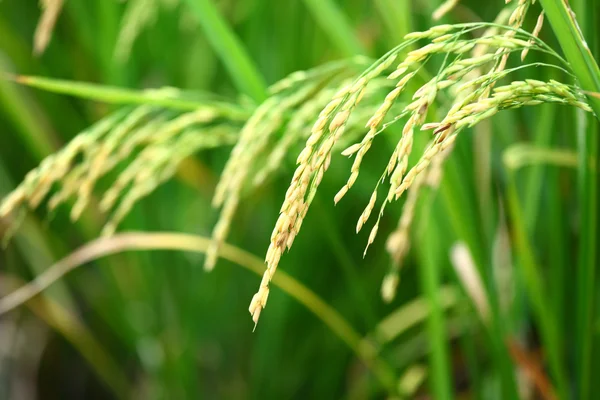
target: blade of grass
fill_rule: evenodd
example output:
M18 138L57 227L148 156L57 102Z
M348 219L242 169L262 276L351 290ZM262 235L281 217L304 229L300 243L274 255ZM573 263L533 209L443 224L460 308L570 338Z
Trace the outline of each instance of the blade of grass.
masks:
M548 203L543 212L548 215L549 244L548 249L547 260L549 269L548 288L549 292L553 294L551 299L553 306L557 330L559 348L562 354L565 354L565 350L567 327L566 299L568 298L568 285L565 285L570 264L569 259L569 247L565 246L569 239L569 229L567 219L563 210L563 193L561 193L561 188L558 168L553 168L548 172L547 179L547 193Z
M35 117L37 106L26 97L14 83L8 81L0 78L0 105L2 108L2 113L12 120L22 139L29 149L32 154L41 159L51 153L56 147L57 140L52 134L45 122L45 118L39 116ZM6 66L0 57L0 67Z
M531 232L537 219L540 203L544 169L538 165L530 169L527 178L525 200L524 199L527 232ZM534 137L534 143L539 146L546 147L550 145L553 132L552 126L555 124L556 107L551 104L547 104L542 107L538 117L535 119L536 123Z
M419 225L416 235L416 248L420 263L418 270L422 293L427 299L429 307L429 314L427 320L427 332L428 342L431 347L430 358L430 380L432 393L434 398L444 400L453 398L451 378L452 376L448 346L446 323L440 293L441 284L440 271L442 264L439 256L440 252L434 252L429 250L439 244L438 234L432 228L430 218L419 218L423 222ZM419 212L422 216L423 209Z
M427 320L427 333L428 341L431 347L430 359L431 373L431 386L433 397L437 399L453 399L451 379L453 375L450 368L450 360L448 346L446 325L439 294L440 283L439 270L440 263L433 258L433 252L427 250L428 246L424 244L424 239L417 244L423 252L420 258L420 266L419 270L422 290L428 301L430 311ZM426 240L429 242L430 238Z
M544 185L547 189L546 202L543 214L547 216L549 235L549 245L545 259L548 264L548 290L552 294L551 299L560 354L564 354L564 347L566 332L565 317L565 301L567 294L567 287L565 287L565 275L570 264L567 259L565 243L568 241L566 221L561 208L563 196L561 192L558 167L576 169L578 160L577 153L571 150L547 148L541 148L528 144L515 144L504 151L503 158L506 166L514 173L523 167L538 168L542 165L555 167L549 171ZM527 219L531 225L527 234L532 235L533 221ZM566 116L572 110L563 110ZM531 179L532 175L526 176Z
M542 164L564 167L576 168L578 164L577 153L567 149L541 148L525 143L513 145L504 151L503 156L504 165L512 170L516 170L528 166Z
M494 232L494 221L492 185L492 123L488 120L478 124L473 128L474 132L473 139L473 150L474 172L476 192L478 201L477 204L482 224L482 228L485 239L485 241L490 242Z
M461 180L461 174L456 157L459 156L456 148L454 156L447 161L443 181L440 188L444 207L446 211L453 229L458 238L467 244L483 280L487 298L489 299L491 315L491 325L486 331L492 357L498 370L502 387L502 398L519 399L517 390L513 365L506 348L504 339L507 335L507 325L502 323L498 299L493 286L494 282L492 278L490 269L484 266L491 264L485 262L486 258L485 253L486 246L481 242L483 238L477 231L477 221L474 217L474 213L470 212L474 207L463 190L464 185Z
M576 339L575 343L578 384L578 397L582 399L591 398L591 388L593 328L595 293L595 278L598 259L598 227L597 223L598 215L598 193L597 170L589 164L598 157L599 142L598 137L598 131L594 119L575 110L576 115L578 159L577 171L579 219L578 266L576 276L577 295L576 300Z
M540 0L547 18L551 25L559 43L570 65L582 88L587 91L600 93L600 69L594 58L571 9L565 0ZM600 118L600 99L593 96L588 96L588 100L597 118ZM581 15L589 14L594 15L593 10L582 9Z
M23 85L59 94L63 94L91 100L113 104L149 104L179 110L195 110L201 107L213 107L226 114L228 118L242 121L248 119L249 113L234 104L216 100L202 94L173 90L169 88L156 89L136 90L98 84L56 79L36 76L15 76L14 80Z
M375 5L381 17L388 32L388 36L392 45L397 45L403 41L405 35L413 31L411 19L412 11L412 6L411 1L405 0L400 1L392 0L375 0Z
M554 317L548 304L540 269L536 261L527 236L525 220L519 200L513 171L509 171L507 186L507 208L511 219L513 238L517 255L520 261L521 267L517 269L521 274L525 282L529 298L532 304L539 327L545 352L548 358L550 366L560 398L568 398L567 382L564 367L560 353L559 337Z
M592 324L593 314L595 271L597 260L597 202L598 192L596 175L589 166L592 160L597 159L598 151L598 132L593 123L578 112L578 152L579 156L578 181L580 236L577 281L575 358L577 382L577 397L584 399L589 398L590 392L592 342L593 334ZM597 18L598 9L597 2L574 1L575 10L582 19L582 27L580 27L568 3L562 0L540 0L543 7L569 63L584 90L600 93L600 70L591 52L596 46L595 33L591 30L595 26L587 19ZM600 98L587 96L597 118L600 118ZM591 41L589 45L584 38L584 33Z
M260 73L247 53L243 45L220 13L212 0L187 0L185 1L201 26L214 51L219 55L235 84L240 91L244 93L257 102L264 100L267 96L267 92L266 85Z
M594 368L593 353L594 349L593 342L594 337L593 326L594 320L596 272L598 260L598 188L597 169L592 167L593 160L597 160L599 152L598 124L592 117L576 109L575 116L577 132L578 164L577 174L579 217L579 255L576 279L575 353L577 384L577 396L582 399L592 399L592 372ZM590 53L598 51L598 43L595 23L594 19L600 11L597 1L581 0L574 0L573 9L580 17L581 31L588 39L587 43L583 43ZM600 81L600 72L596 70L596 76ZM596 116L600 119L600 115L596 112Z
M333 43L344 56L349 57L362 54L367 54L366 50L357 38L350 23L344 14L334 1L330 0L304 0L304 2L319 26L324 30Z
M94 12L98 26L98 35L97 50L103 72L104 80L106 83L117 84L125 84L126 71L121 64L115 61L113 55L119 27L119 5L114 2L109 2L99 1L94 4L95 7Z

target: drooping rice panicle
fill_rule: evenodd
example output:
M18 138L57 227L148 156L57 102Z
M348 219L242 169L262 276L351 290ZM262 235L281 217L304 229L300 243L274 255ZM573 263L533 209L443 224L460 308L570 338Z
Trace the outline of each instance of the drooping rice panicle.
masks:
M277 143L269 154L265 163L261 169L256 174L253 179L253 184L258 186L264 182L275 170L281 166L290 148L300 140L305 139L305 131L309 128L314 116L327 104L335 92L335 89L329 88L320 91L312 100L307 102L300 107L298 109L291 118L286 128L286 132L282 139Z
M590 112L591 108L585 101L583 94L573 87L553 80L546 82L529 79L525 81L515 81L510 84L493 89L491 97L481 98L460 107L452 109L441 122L425 125L424 129L434 129L434 134L438 135L435 140L428 146L420 160L407 174L395 193L397 198L412 185L416 177L431 163L431 159L441 151L452 145L460 131L467 127L471 127L483 120L491 117L502 110L537 105L544 103L555 103L569 105Z
M398 230L390 238L390 246L396 250L389 250L392 254L393 264L392 271L389 273L382 286L382 293L385 300L390 301L392 300L398 280L398 274L397 272L400 262L407 250L409 245L407 229L410 224L411 215L414 214L414 203L416 203L416 197L421 185L420 180L417 180L417 186L412 190L402 215ZM520 1L518 7L508 17L508 8L505 12L501 12L497 18L496 23L502 23L506 17L513 25L516 29L520 27L524 18L528 6L527 1ZM462 96L465 97L465 87L469 87L473 88L484 83L487 78L486 76L480 77L481 73L477 67L464 76L467 81L454 91L456 92L462 92ZM440 157L434 157L432 163L435 168L431 170L429 174L430 180L439 180L440 170L444 160L451 147L444 152L446 156ZM489 43L480 41L475 47L473 54L474 58L484 57L486 52L490 45ZM505 53L499 67L492 69L489 74L501 72L504 67L508 53ZM497 35L498 27L492 26L484 33L483 37L493 36ZM541 28L541 15L532 34L536 38ZM533 43L533 38L528 41L528 46L524 47L522 54L522 59ZM515 31L509 30L505 36L510 39L513 36ZM496 56L505 49L499 48L496 53Z
M266 257L267 269L261 282L259 290L253 297L249 310L255 323L259 320L260 313L266 304L269 292L269 283L284 250L291 247L322 178L330 163L332 149L342 136L346 127L350 115L362 99L369 82L377 77L392 64L400 51L411 43L407 42L389 53L365 72L352 84L341 89L321 112L311 130L311 134L307 140L305 147L297 158L297 167L285 197L276 226L271 236L271 242Z
M47 207L51 211L71 198L75 200L71 213L72 221L77 220L92 198L96 182L122 165L127 166L111 187L101 198L100 207L102 211L109 212L117 205L114 215L105 228L104 234L112 233L120 221L137 201L174 174L177 166L185 157L202 148L233 144L234 138L231 134L225 135L219 132L228 125L216 125L221 130L212 138L206 138L201 128L211 123L219 116L217 109L209 107L177 115L149 106L143 106L133 109L123 109L105 119L78 135L61 150L44 159L40 166L28 173L22 184L0 203L0 218L17 211L26 205L32 209L36 209L56 185L59 189L49 197ZM128 158L133 155L134 159L128 164ZM197 138L192 139L190 129Z
M400 140L388 164L387 170L393 171L390 180L391 184L387 198L381 207L379 215L368 241L367 248L371 244L378 229L380 218L385 208L386 202L391 202L406 172L408 165L408 157L411 153L414 128L422 125L425 119L429 105L434 101L438 91L456 85L458 81L480 66L502 56L503 52L466 59L459 59L453 62L446 68L440 71L436 77L416 91L413 97L413 103L409 104L401 115L411 113ZM485 43L489 45L498 47L506 45L512 47L503 51L509 52L516 46L525 44L523 40L512 37L506 39L502 36L495 35L488 37L484 36L476 40L475 43ZM455 42L453 46L447 47L451 52L457 49L472 49L474 44L460 43L458 47ZM370 204L360 218L357 227L360 230L366 220L365 216L369 215ZM335 197L337 202L347 191L348 185ZM433 39L441 43L453 37L449 36L440 42L443 36ZM385 170L382 179L376 184L375 193L381 181L385 180L387 175ZM399 69L403 71L402 63ZM418 55L414 58L421 59ZM424 166L429 164L424 162ZM358 145L357 149L362 148Z
M502 77L509 53L507 48L498 48L493 55L488 54L491 43L487 41L479 41L471 52L471 59L476 59L488 57L498 60L491 70L484 74L482 66L478 66L462 73L462 83L452 88L453 95L456 99L455 105L467 101L472 92L482 85L488 84L487 89L479 92L480 97L487 97L493 85L492 80ZM399 281L399 269L403 258L407 251L410 242L408 236L409 216L414 213L412 209L422 185L417 182L409 192L409 198L404 208L398 229L390 237L388 243L403 243L394 246L395 250L390 250L392 265L382 284L382 295L385 301L391 301L395 295L396 288ZM500 31L500 25L510 21L514 30L508 30L502 35L508 39L514 37L516 30L521 27L527 10L532 1L520 1L516 8L512 10L508 7L501 11L495 19L494 24L487 28L482 37L490 37L497 36ZM437 156L432 158L427 177L427 181L439 181L443 164L451 151L452 145ZM523 60L529 50L534 44L543 24L543 12L539 17L531 37L521 52L521 60ZM439 41L443 39L443 35L432 41ZM505 53L499 61L497 57L503 52ZM439 8L443 10L446 3Z
M74 138L62 151L51 155L42 161L38 167L28 173L22 183L5 198L0 205L0 217L3 217L27 204L31 208L36 208L55 183L62 179L71 170L76 159L80 154L88 151L127 114L126 110L122 110L98 123Z
M222 212L212 234L213 241L206 254L205 263L205 270L212 270L216 263L220 246L227 237L233 216L237 208L243 188L249 179L250 172L255 160L264 150L270 138L284 124L284 114L304 100L315 89L311 86L286 98L280 98L280 96L273 96L267 100L258 108L256 113L243 128L238 142L232 152L216 190L213 202L215 206L222 206Z
M120 175L115 184L120 186L120 191L113 186L105 196L112 191L123 193L122 197L101 233L106 236L113 234L120 222L140 199L154 191L159 185L174 176L179 165L182 161L200 150L236 143L237 136L231 127L219 126L214 128L198 129L191 129L176 137L171 140L160 142L144 149L136 159ZM124 190L128 184L132 187L128 190ZM106 209L113 208L111 203Z
M433 164L438 175L444 152L452 147L457 135L461 130L504 109L536 104L536 99L524 99L524 92L508 99L501 97L502 89L493 92L492 100L487 102L489 88L498 80L505 76L504 69L505 59L510 53L530 48L555 54L536 39L531 41L531 35L512 27L497 27L492 34L465 40L464 35L476 29L489 28L490 24L465 24L456 26L444 25L406 35L411 45L417 40L428 39L430 43L408 53L389 78L397 81L397 87L391 91L366 125L368 130L359 143L355 143L341 153L345 156L355 156L348 181L336 195L334 201L339 202L356 181L362 161L375 137L400 118L408 118L399 141L386 168L357 223L357 230L361 229L372 214L377 198L377 187L390 175L390 188L383 202L376 222L369 235L367 247L372 243L378 231L379 221L387 203L394 200L411 187L420 175ZM369 83L396 59L397 47L374 64L350 86L340 91L323 110L314 125L305 147L297 158L298 166L287 191L266 257L267 268L258 291L252 299L249 310L256 324L267 301L270 281L277 268L283 251L290 248L299 230L315 192L330 162L332 148L342 136L350 115L357 109L358 101ZM425 83L413 95L412 102L405 106L390 122L384 123L390 107L401 94L406 85L430 58L438 54L446 55L445 61L435 78ZM425 124L428 108L435 100L439 92L456 91L459 86L459 97L442 122ZM420 159L412 168L408 169L408 157L411 153L414 132L424 125L426 129L434 129L435 136ZM530 2L521 0L509 20L516 26L520 26ZM474 77L468 73L492 64L492 70L483 77ZM476 46L490 48L492 52L469 57L464 55L474 50ZM544 90L539 86L537 96ZM557 98L548 101L564 101Z
M269 283L284 249L291 246L305 215L311 200L310 191L310 186L317 187L324 172L328 166L331 149L335 141L335 135L340 134L348 118L351 109L356 103L359 91L363 88L358 85L353 93L352 88L342 90L323 110L314 126L305 148L297 159L299 165L295 173L280 212L281 212L274 231L271 237L271 244L266 256L267 270L263 276L259 290L251 302L250 309L253 319L256 324L262 310L266 304L269 292ZM325 143L321 140L328 121L330 134ZM348 100L348 93L353 94L352 100Z
M322 107L321 94L336 86L357 66L365 65L365 57L359 57L347 62L334 62L313 70L293 73L270 88L271 97L261 104L245 125L226 165L214 195L213 204L222 207L222 212L212 234L213 242L206 255L205 269L210 270L214 268L221 243L226 239L232 219L245 186L249 183L260 183L281 164L285 150L303 136L298 132L317 111L313 107L317 104ZM251 174L256 167L257 162L267 150L269 143L285 125L286 129L266 162L252 179ZM308 112L314 113L309 117Z

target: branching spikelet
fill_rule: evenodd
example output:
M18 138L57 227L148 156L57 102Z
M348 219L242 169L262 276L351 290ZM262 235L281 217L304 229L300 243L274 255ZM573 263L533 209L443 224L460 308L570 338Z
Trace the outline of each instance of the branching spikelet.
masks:
M138 108L128 115L123 122L113 130L112 134L96 145L89 156L89 168L87 172L78 183L77 199L71 211L71 220L77 220L89 202L91 197L93 188L97 180L109 169L113 167L110 161L110 156L121 141L124 136L126 135L150 113L152 109L144 106Z
M375 202L377 197L377 193L374 191L371 196L370 200L360 217L357 224L356 230L357 234L361 229L364 223L368 220L371 213L375 205Z
M543 26L544 18L544 12L542 11L539 15L535 26L533 31L532 32L532 36L536 38L538 37L541 30ZM529 51L529 46L527 46L522 50L521 55L521 61L524 61ZM531 38L528 43L530 45L533 45L535 39Z
M532 80L511 82L511 84L493 89L492 96L488 98L483 98L450 111L440 123L430 124L425 128L440 132L442 128L445 136L440 136L428 146L420 160L408 173L395 193L397 198L411 186L418 175L428 166L435 155L451 146L460 130L474 125L502 110L517 108L545 103L558 103L573 106L589 112L591 108L583 101L583 94L573 87L554 81L545 82Z

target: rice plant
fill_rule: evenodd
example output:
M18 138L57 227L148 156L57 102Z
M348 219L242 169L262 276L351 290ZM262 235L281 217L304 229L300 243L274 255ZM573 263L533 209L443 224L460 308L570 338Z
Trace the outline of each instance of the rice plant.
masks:
M125 4L44 1L31 48L41 58L21 64L15 22L0 20L0 32L12 33L0 45L7 57L0 95L10 136L1 141L0 233L5 242L3 280L18 283L1 288L0 314L19 315L24 304L76 348L111 398L275 397L431 398L594 398L600 319L596 305L598 126L600 111L600 70L596 62L598 5L594 1L520 0L486 4L452 1L400 5L386 0L366 4L303 0L280 6L267 1L231 3L208 0L164 1L130 0ZM65 81L41 69L68 50L81 55L101 83L93 85L76 73ZM42 107L58 129L81 132L69 138L53 133L34 112L29 93L65 102ZM256 282L228 272L223 259L263 276L253 297L247 289ZM99 262L100 258L132 250L178 250L186 256L151 254ZM378 26L375 40L350 21L359 14L365 26ZM80 30L79 42L60 30L65 18ZM80 272L64 275L89 262L105 272ZM289 304L282 292L300 302L315 318ZM161 88L130 89L157 78ZM308 35L323 44L309 56ZM100 15L95 27L86 25L91 9ZM26 6L2 4L15 17ZM325 327L339 340L332 343L320 337ZM304 17L311 20L309 32L297 33ZM59 396L69 396L63 385L48 386ZM240 316L246 302L254 327ZM114 360L134 364L135 377ZM406 18L415 7L427 18ZM111 341L101 333L108 329L121 338ZM241 373L230 375L225 365L238 365ZM193 268L201 263L210 274L197 274ZM129 350L127 355L107 349L118 345ZM17 151L30 155L26 162L14 158ZM16 396L12 382L5 391L7 398ZM265 253L264 268L252 253ZM82 308L91 309L96 317L80 315ZM477 21L477 14L491 16L488 22ZM61 115L79 115L79 123ZM271 383L279 372L285 380ZM19 326L14 317L5 326ZM272 294L271 284L283 290Z

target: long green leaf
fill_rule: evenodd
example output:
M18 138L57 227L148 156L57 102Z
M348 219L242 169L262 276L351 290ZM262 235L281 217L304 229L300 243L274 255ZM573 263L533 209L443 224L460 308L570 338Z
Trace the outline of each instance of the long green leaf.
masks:
M426 337L431 347L430 360L430 389L436 399L452 399L453 395L451 379L452 375L447 337L448 326L442 305L441 291L442 269L442 259L439 252L433 252L429 250L442 244L439 233L435 228L432 219L425 217L425 212L429 212L430 201L432 193L426 193L427 200L421 202L417 212L419 223L415 233L416 248L419 261L419 279L423 295L427 300L429 308L429 314L426 322Z
M600 93L600 70L590 50L572 11L565 0L540 0L549 21L565 55L566 59L569 63L582 88L587 91ZM600 118L600 99L593 96L588 97L591 106L597 118Z
M577 392L580 399L589 398L590 392L592 341L592 325L593 315L595 271L597 260L597 202L598 198L596 173L589 166L590 161L598 157L598 133L592 122L581 113L577 113L578 152L579 156L578 179L578 186L580 221L579 257L577 278L576 323L576 339L575 349L577 372ZM584 37L584 32L588 34L592 47L595 40L593 35L589 37L590 26L585 15L594 16L595 6L587 2L579 1L574 4L582 18L583 30L579 25L574 13L566 2L557 0L542 0L542 4L569 63L584 90L600 93L600 70L591 53L590 46ZM589 100L597 118L600 118L600 99L589 95Z
M258 102L264 100L267 96L267 89L263 78L247 53L244 47L222 16L212 0L185 0L202 28L213 49L220 57L239 90Z
M194 93L185 92L170 88L136 90L104 85L34 76L18 76L13 78L19 83L31 87L55 93L62 94L113 104L147 104L180 110L194 110L200 107L213 107L224 113L230 118L244 120L248 117L248 112L233 104L215 100L209 97Z
M591 384L593 341L593 322L595 298L594 284L597 265L598 215L598 191L597 172L589 166L592 160L598 160L599 143L597 123L592 122L592 119L578 112L577 117L578 167L578 194L580 221L579 259L577 272L576 327L575 353L577 384L577 397L583 399L591 398ZM565 0L540 0L556 36L574 73L583 89L589 92L600 93L600 70L591 50L597 50L596 32L592 29L596 27L599 9L596 1L575 1L574 6L583 23L580 27L573 11ZM600 119L600 98L587 96L597 118ZM584 33L589 38L589 43L585 40Z
M547 296L539 266L536 261L531 245L527 236L525 221L514 180L514 173L510 172L507 197L509 215L511 216L513 235L517 254L521 265L518 269L522 276L530 298L540 330L545 351L549 360L550 367L554 377L560 398L566 398L567 388L566 374L560 353L559 334L555 316L552 312L551 303L546 301Z

